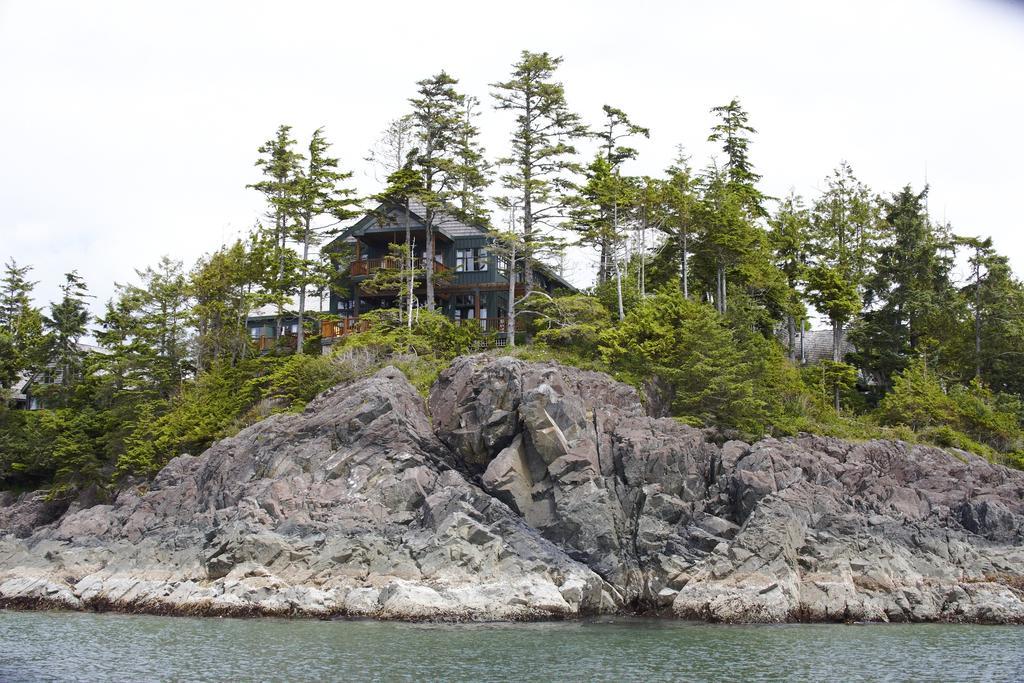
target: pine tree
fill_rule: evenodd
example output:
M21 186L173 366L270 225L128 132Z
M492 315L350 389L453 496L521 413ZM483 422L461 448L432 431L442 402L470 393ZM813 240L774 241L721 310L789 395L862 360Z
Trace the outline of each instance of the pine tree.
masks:
M340 185L343 181L350 179L353 174L338 171L338 159L328 156L329 143L325 138L321 127L313 133L309 144L306 168L299 172L295 183L294 198L294 212L297 220L293 237L302 248L300 266L297 278L299 291L299 302L296 353L302 353L305 339L305 317L307 288L315 281L322 278L318 272L319 261L312 261L310 257L311 248L319 245L324 235L337 232L331 228L338 223L358 215L354 208L358 204L354 190ZM323 216L330 216L335 222L325 226L315 224Z
M418 82L417 97L409 99L413 109L411 116L416 125L416 138L418 146L413 154L414 167L423 182L416 196L424 206L425 245L425 303L427 310L433 311L435 304L434 282L435 226L439 214L451 210L460 190L464 189L463 179L465 174L460 162L463 155L463 141L468 133L461 117L466 98L453 87L459 82L444 71L432 77Z
M574 221L581 232L581 243L595 246L598 250L599 260L597 284L602 284L611 277L613 252L622 238L615 220L620 203L624 209L628 204L625 197L621 197L615 186L621 185L621 165L626 161L637 158L637 149L620 144L631 137L640 136L649 138L651 132L647 128L634 124L623 110L604 104L603 111L605 117L601 127L593 133L602 147L586 170L587 181L582 190L583 201L590 204L593 217L582 222Z
M864 298L866 310L855 334L854 344L857 348L856 361L859 367L876 376L883 391L891 387L893 375L907 367L909 359L934 350L934 345L945 340L951 323L949 316L956 313L955 292L950 279L952 267L952 239L947 229L931 224L924 207L928 189L916 193L909 185L882 202L886 235L874 261L873 271L867 279Z
M785 276L788 292L786 304L787 349L789 361L795 361L797 356L796 322L800 321L801 329L804 325L805 308L800 288L806 279L809 258L808 245L810 226L810 213L803 204L802 198L793 191L780 204L777 211L770 221L770 229L769 236L773 251L775 264Z
M32 266L20 266L12 259L4 265L4 275L0 283L0 392L10 389L21 374L38 365L42 348L42 312L32 304L32 293L36 283L27 279ZM3 398L0 394L0 404Z
M554 74L563 59L548 54L523 51L508 81L492 84L495 109L513 112L516 116L514 128L510 137L511 153L497 162L507 170L501 177L502 183L511 196L504 198L501 205L507 209L516 204L522 212L522 232L524 285L528 296L534 291L534 261L544 249L551 246L552 236L541 232L544 227L553 228L554 222L564 217L568 204L567 193L572 188L568 176L581 170L573 158L576 152L570 141L587 135L587 130L578 116L569 110L562 84L554 80Z
M810 241L811 261L807 276L809 298L816 309L828 317L833 331L832 364L843 364L842 351L845 327L861 310L867 267L875 248L875 236L877 220L876 208L867 187L856 178L849 164L842 162L828 179L825 193L815 202L812 212ZM835 410L839 410L840 390L838 384L832 391Z
M268 202L267 215L272 236L276 271L275 277L264 282L276 306L277 314L276 327L279 336L283 326L284 308L295 288L289 275L295 272L295 267L289 267L289 259L294 255L288 247L288 240L292 236L296 217L296 198L301 161L305 158L293 149L296 142L291 136L291 126L280 125L275 136L259 147L258 152L261 156L255 164L262 169L265 179L247 186L262 193Z
M48 364L52 367L58 380L52 390L53 398L58 405L64 407L68 406L74 387L83 379L85 352L80 345L80 339L87 334L89 323L91 319L86 302L89 296L85 282L75 270L65 274L65 282L59 287L62 295L60 302L50 303L50 313L44 320L46 335L46 355Z
M755 186L762 176L757 174L749 158L750 135L755 134L756 130L748 124L749 116L736 97L727 104L710 109L719 119L708 138L708 142L720 142L727 159L723 169L727 188L739 197L741 205L747 213L749 218L754 219L766 216L767 212L763 205L766 198Z
M464 99L459 128L459 143L457 155L460 185L456 192L456 204L460 218L474 225L490 225L490 211L485 200L483 193L491 182L491 165L486 156L486 152L479 141L479 130L476 121L480 114L480 100L470 95Z

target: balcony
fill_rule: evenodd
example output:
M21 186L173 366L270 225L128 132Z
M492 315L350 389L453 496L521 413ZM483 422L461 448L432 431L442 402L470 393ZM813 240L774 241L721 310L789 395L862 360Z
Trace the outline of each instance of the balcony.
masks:
M368 276L382 269L399 271L404 269L403 258L387 255L386 257L357 260L350 265L350 276L355 277L363 277ZM442 263L434 261L434 272L438 274L448 273L449 268ZM425 266L426 260L419 257L414 259L414 268L421 271Z
M369 329L369 321L360 319L353 317L346 317L336 321L325 320L321 322L321 337L324 339L331 339L340 337L357 332L363 332Z
M477 325L486 333L506 333L508 328L508 321L506 316L501 317L479 318L467 318L456 320L456 324L463 325ZM517 318L515 324L516 332L521 332L525 331L525 321L521 318Z
M287 334L281 337L261 335L251 339L256 343L257 351L261 354L271 351L279 346L286 349L294 350L297 345L297 336L293 334Z

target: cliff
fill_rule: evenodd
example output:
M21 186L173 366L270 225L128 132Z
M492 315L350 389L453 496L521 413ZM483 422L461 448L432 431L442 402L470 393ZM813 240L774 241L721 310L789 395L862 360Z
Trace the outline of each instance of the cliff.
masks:
M148 488L123 490L111 504L58 507L36 494L0 499L0 605L201 614L300 614L412 619L526 619L637 611L721 621L928 620L1024 623L1024 475L964 453L886 441L854 443L812 436L717 445L700 430L646 415L634 391L596 372L480 355L460 358L438 380L426 406L402 374L393 368L323 393L300 415L274 415L195 457L181 455L166 466Z

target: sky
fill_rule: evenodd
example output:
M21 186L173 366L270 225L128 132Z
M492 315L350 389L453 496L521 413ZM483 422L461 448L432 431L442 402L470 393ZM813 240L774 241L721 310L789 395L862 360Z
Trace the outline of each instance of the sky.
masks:
M657 174L669 164L681 144L699 168L718 150L705 140L715 120L709 109L739 97L757 131L750 152L767 194L782 197L792 189L812 200L841 159L877 193L930 183L929 211L962 234L991 236L1024 275L1024 219L1019 208L1024 178L1024 3L1004 0L861 0L857 2L602 2L277 2L53 2L46 0L0 0L0 260L33 265L39 304L54 300L63 273L77 268L95 296L95 311L114 293L114 282L132 282L134 272L168 255L190 266L198 257L245 233L262 212L261 197L245 185L258 179L256 148L285 122L302 142L320 125L363 194L380 189L366 154L388 121L405 114L417 81L445 68L486 105L480 124L490 157L505 153L512 119L490 109L489 84L506 78L521 50L548 51L565 59L559 73L571 108L596 125L604 103L621 108L652 132L627 172ZM578 285L593 282L592 259L576 253L568 277Z

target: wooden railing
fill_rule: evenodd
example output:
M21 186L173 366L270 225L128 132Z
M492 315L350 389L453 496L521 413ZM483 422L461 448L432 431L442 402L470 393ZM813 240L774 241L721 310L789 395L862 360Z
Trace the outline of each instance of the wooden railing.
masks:
M279 338L271 336L260 336L254 339L259 352L263 353L273 349L279 345L293 350L297 344L297 337L292 334L288 334Z
M336 321L325 320L321 322L321 338L334 338L344 336L351 333L366 331L369 327L369 321L360 319L353 317L346 317Z
M384 257L367 259L353 261L350 268L350 276L367 276L381 269L400 271L406 268L401 257L389 256ZM447 266L442 263L434 261L434 273L445 273L449 270ZM423 269L426 261L422 258L415 258L413 263L414 269Z
M507 324L508 320L503 316L501 317L479 318L466 318L455 321L459 325L478 325L485 333L506 333L508 328ZM516 332L521 332L525 330L525 323L523 319L517 317L515 325Z

